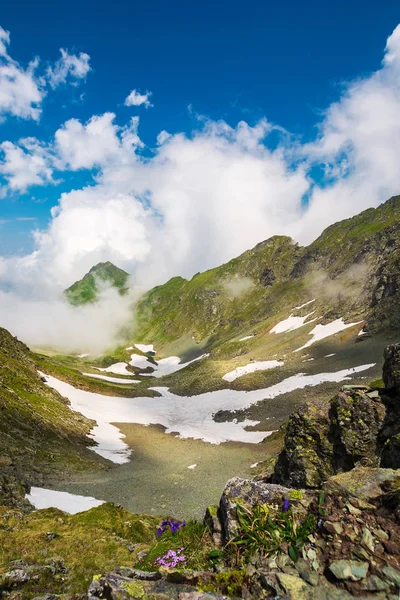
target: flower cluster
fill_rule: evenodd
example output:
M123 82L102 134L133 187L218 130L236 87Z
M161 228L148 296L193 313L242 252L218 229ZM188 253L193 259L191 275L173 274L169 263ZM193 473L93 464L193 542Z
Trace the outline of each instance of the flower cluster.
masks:
M176 568L179 563L183 563L183 566L186 561L186 557L183 553L184 547L180 547L177 551L169 550L164 556L156 558L156 564L160 565L167 568Z
M290 507L290 503L289 499L285 499L283 503L283 511L281 512L286 512L288 511Z
M172 533L176 533L186 526L186 522L185 520L181 522L180 521L176 521L173 519L168 519L162 521L159 528L157 530L157 535L160 536L166 531L168 527L169 527Z

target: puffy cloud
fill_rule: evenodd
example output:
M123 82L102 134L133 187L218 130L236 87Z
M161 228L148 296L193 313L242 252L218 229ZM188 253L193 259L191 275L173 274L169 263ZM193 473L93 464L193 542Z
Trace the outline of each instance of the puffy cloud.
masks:
M9 189L13 191L25 192L29 186L50 183L54 183L52 175L53 171L52 166L52 157L48 150L43 146L34 138L26 138L19 141L19 145L6 141L0 144L0 151L4 156L4 160L0 164L0 172L7 181Z
M51 87L54 89L60 85L66 83L68 79L74 86L78 84L79 80L85 79L87 74L91 69L89 64L90 56L86 53L81 52L79 55L73 54L69 54L67 50L60 48L61 57L54 65L47 68L47 77Z
M139 122L138 117L132 118L128 126L122 128L115 125L115 113L106 113L102 115L94 116L84 125L74 118L66 122L55 134L55 150L60 162L59 167L64 169L68 168L72 170L87 169L98 167L117 160L123 161L125 152L133 147L141 147L142 143L139 138L137 132Z
M27 69L23 69L20 65L9 56L7 48L10 43L10 33L0 26L0 115L10 114L21 118L38 120L41 112L40 105L44 96L44 92L39 79L36 75L36 69L39 61L35 60L28 65Z
M149 99L152 93L148 91L142 94L134 88L130 93L125 100L125 106L139 106L144 105L146 109L153 106Z
M325 185L320 187L316 185L311 196L308 209L302 221L294 231L294 235L306 240L318 233L322 228L339 219L348 217L370 206L375 206L393 195L399 193L400 183L398 160L400 153L400 25L388 39L382 68L368 77L358 79L346 86L340 100L329 106L319 127L319 134L316 140L300 148L299 152L312 165L322 165L325 170Z

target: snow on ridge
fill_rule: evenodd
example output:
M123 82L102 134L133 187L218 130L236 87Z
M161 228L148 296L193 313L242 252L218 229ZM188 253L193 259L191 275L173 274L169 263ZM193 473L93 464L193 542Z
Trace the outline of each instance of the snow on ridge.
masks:
M317 324L314 328L308 335L314 336L301 347L293 352L298 352L310 346L316 342L326 338L342 331L346 329L362 323L363 321L353 323L345 324L342 317L325 325L321 324Z
M222 379L226 381L231 382L240 377L246 374L257 371L271 369L280 366L284 365L284 362L275 360L268 361L256 361L246 364L248 365L238 367L232 371L224 375Z
M274 326L269 332L277 334L292 331L297 329L303 326L303 325L311 323L317 319L315 318L311 320L306 323L308 317L315 313L315 310L310 313L302 317L300 316L297 317L292 314L286 319L281 321Z
M298 310L316 301L314 300L316 299L313 299L299 306L296 306L295 309Z
M92 497L79 495L36 487L31 487L30 493L25 496L36 509L57 508L70 514L74 514L85 511L97 506L104 504L104 501Z
M82 375L102 380L109 382L123 384L128 384L139 383L140 381L141 380L129 379L125 379L112 377L101 375L89 373L82 373Z

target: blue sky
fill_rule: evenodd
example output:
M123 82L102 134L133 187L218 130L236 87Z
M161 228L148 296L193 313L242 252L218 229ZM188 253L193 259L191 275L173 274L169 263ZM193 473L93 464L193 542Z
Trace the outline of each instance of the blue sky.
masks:
M34 3L25 1L7 4L1 10L0 25L11 34L10 57L24 67L36 56L40 57L40 65L54 64L60 57L59 48L66 48L71 54L88 53L92 70L73 85L63 84L47 93L41 104L42 112L39 121L7 115L0 125L0 143L6 141L17 143L19 139L31 136L46 144L66 121L73 118L85 123L93 116L111 111L116 114L115 122L122 128L135 115L140 116L139 135L144 145L137 152L148 159L156 154L156 137L163 129L174 135L182 132L188 135L199 126L198 114L215 123L221 120L233 128L243 119L252 127L263 118L287 130L304 144L315 140L325 110L343 96L344 83L368 78L380 68L387 39L400 21L400 4L396 1L340 0L333 5L312 0L304 3L293 1L273 2L224 0L219 2L155 1L84 2L72 0L65 4L39 0ZM9 190L5 178L0 208L0 255L27 254L33 249L32 229L44 229L51 223L50 208L57 205L60 194L92 184L99 168L64 169L61 174L54 168L54 178L62 181L57 184L30 185L26 190ZM132 89L151 92L152 107L124 106L124 100ZM281 135L274 132L265 144L273 149ZM320 167L314 165L307 170L309 179L320 172ZM310 194L312 186L300 195ZM214 262L210 257L205 266Z

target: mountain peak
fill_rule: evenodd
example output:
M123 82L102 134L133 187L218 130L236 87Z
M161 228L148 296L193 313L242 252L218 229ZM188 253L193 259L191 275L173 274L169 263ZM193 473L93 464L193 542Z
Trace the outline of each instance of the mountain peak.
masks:
M64 291L70 303L76 306L95 302L98 298L99 289L98 282L100 281L105 282L118 289L120 295L124 295L128 290L128 282L129 274L109 261L101 262L95 265L86 273L82 279L76 282Z

